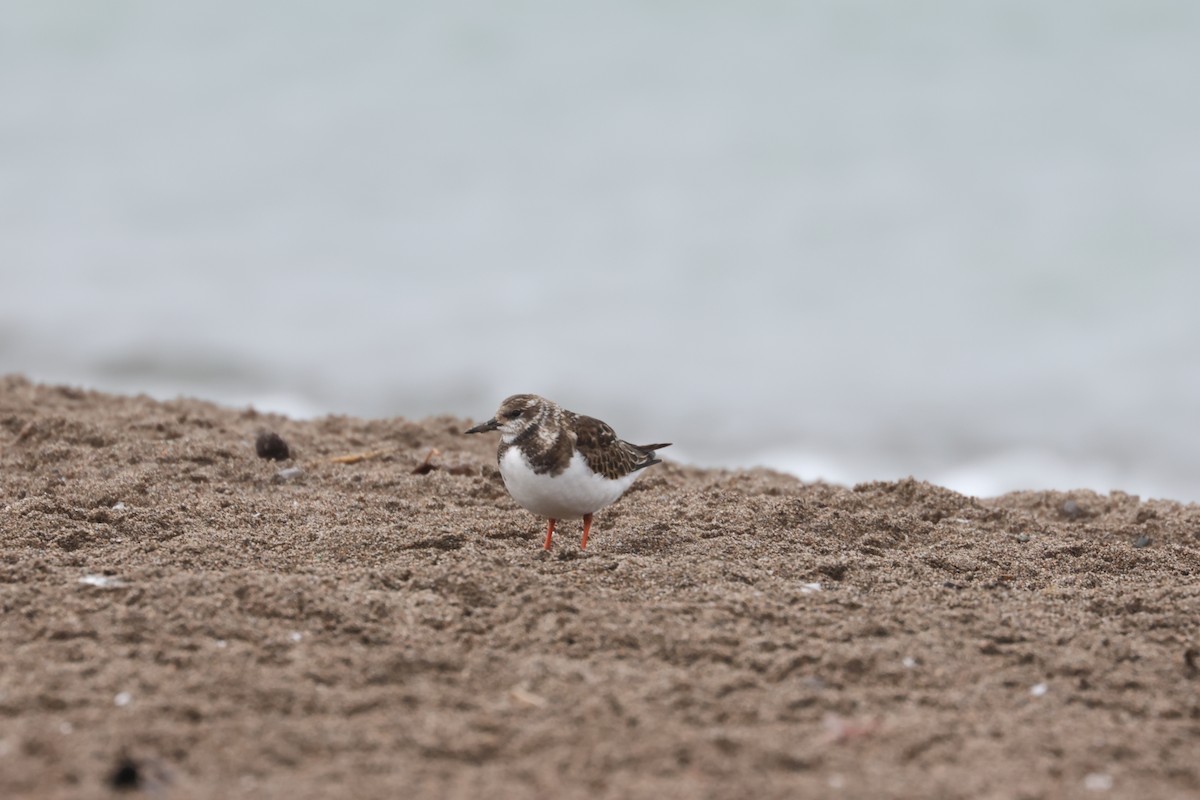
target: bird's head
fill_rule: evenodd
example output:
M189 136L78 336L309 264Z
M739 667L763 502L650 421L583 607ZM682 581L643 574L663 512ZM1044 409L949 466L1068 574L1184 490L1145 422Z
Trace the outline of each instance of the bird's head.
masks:
M467 430L467 434L480 433L499 430L505 440L510 441L537 423L549 413L553 404L538 395L528 394L518 394L506 398L501 404L494 417L483 423Z

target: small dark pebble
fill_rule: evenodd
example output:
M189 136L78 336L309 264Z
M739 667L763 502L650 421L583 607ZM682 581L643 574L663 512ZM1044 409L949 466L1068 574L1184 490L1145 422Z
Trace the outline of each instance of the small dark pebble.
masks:
M829 563L818 566L817 571L821 574L835 581L842 581L850 569L850 565L846 563L838 562L834 563Z
M289 447L285 441L277 434L273 432L263 432L256 438L255 449L257 454L260 458L279 461L286 460L290 457Z
M1150 537L1143 535L1137 538L1134 542L1133 545L1134 548L1144 548L1150 545L1152 541Z
M109 785L116 790L128 791L140 788L142 781L141 771L137 762L126 756L122 756L109 778Z
M1200 675L1200 665L1197 660L1200 660L1200 651L1196 648L1192 647L1185 650L1183 658L1184 658L1185 670L1189 677L1195 677Z

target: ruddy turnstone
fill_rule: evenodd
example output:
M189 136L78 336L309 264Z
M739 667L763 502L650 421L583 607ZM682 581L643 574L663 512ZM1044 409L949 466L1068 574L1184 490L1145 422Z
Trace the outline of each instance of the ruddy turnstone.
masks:
M593 514L619 499L646 467L660 462L655 452L670 444L635 445L619 439L609 425L597 419L573 413L542 397L531 394L518 394L506 398L493 418L466 431L470 434L499 430L502 435L497 456L501 475L509 493L518 504L535 514L549 519L544 549L549 550L558 520L583 518L582 548L586 548Z

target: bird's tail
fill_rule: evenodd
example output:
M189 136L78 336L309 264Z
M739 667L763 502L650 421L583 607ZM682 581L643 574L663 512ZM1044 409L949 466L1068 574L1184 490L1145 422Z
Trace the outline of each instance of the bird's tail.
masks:
M661 459L656 458L656 451L670 446L671 443L658 443L660 444L642 445L633 445L634 448L639 451L645 456L645 460L637 465L635 469L639 470L655 464L661 463Z

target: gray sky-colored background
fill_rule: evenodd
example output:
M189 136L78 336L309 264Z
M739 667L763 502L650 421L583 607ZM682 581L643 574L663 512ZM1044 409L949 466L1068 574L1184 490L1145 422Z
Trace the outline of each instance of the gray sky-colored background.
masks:
M675 440L675 456L710 465L765 464L845 482L915 475L973 493L1076 485L1200 501L1200 224L1200 6L1189 2L719 3L494 4L458 2L233 3L9 3L0 33L0 370L127 392L180 393L302 414L489 416L504 394L533 390L610 421L629 439Z

